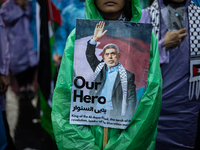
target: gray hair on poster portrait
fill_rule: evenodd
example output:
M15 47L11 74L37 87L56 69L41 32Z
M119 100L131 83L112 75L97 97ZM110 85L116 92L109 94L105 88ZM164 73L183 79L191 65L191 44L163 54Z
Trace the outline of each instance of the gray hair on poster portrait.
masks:
M104 53L106 49L113 48L118 52L116 53L119 53L119 49L118 46L112 43L110 43L108 44L103 47L103 53Z

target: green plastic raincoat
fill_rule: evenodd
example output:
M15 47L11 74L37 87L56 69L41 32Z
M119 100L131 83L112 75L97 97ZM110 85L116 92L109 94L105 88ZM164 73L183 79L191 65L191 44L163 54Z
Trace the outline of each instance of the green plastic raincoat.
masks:
M125 130L116 129L108 128L108 142L104 149L105 150L148 150L154 149L157 130L158 119L160 111L162 98L161 97L162 85L162 81L159 60L159 55L157 41L156 37L152 34L151 50L150 54L149 67L147 88L129 125ZM63 56L55 90L53 96L52 118L53 128L57 145L60 150L70 149L75 150L99 150L103 149L103 140L104 128L100 126L93 126L73 125L69 123L70 115L71 93L72 84L73 66L74 52L75 34L75 30L73 30L68 38ZM85 5L85 15L86 19L103 20L96 7L93 0L86 0ZM139 0L132 0L132 10L133 18L130 20L133 22L139 22L141 15L140 5Z

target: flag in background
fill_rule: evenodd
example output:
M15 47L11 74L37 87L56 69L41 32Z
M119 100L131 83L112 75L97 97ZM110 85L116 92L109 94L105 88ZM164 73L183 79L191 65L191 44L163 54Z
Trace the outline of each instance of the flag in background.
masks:
M54 80L55 68L52 59L52 54L53 48L55 41L54 33L56 25L61 25L62 23L60 14L58 10L52 2L51 0L38 0L39 5L36 5L36 12L38 12L37 19L37 25L39 28L38 32L39 56L38 74L39 94L40 105L41 113L40 112L41 118L41 124L44 129L51 135L52 139L54 139L53 128L52 129L51 116L52 98L54 87Z

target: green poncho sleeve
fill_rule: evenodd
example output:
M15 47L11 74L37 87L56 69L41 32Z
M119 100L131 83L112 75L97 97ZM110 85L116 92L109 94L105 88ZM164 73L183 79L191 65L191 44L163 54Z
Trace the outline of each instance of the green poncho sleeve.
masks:
M147 88L129 125L125 130L114 129L108 128L108 142L104 149L107 150L141 150L154 149L155 145L157 130L158 119L160 111L162 99L162 81L159 60L159 55L157 39L153 33L152 38L150 56ZM103 127L98 126L94 126L72 125L69 123L70 115L71 93L72 84L73 68L74 51L75 35L75 30L73 30L68 39L66 45L59 73L55 90L53 96L52 120L55 137L57 145L60 150L70 149L75 150L97 150L102 149L103 141L103 134L104 132Z

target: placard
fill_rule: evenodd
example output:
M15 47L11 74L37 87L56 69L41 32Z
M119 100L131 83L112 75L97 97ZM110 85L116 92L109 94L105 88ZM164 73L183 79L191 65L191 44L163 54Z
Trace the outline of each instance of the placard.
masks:
M149 61L152 26L149 24L134 23L128 22L91 20L81 19L77 19L76 26L76 31L74 55L72 91L71 100L70 124L89 125L98 125L111 128L125 129L130 122L136 110L141 98L145 92L147 84ZM96 42L96 37L100 35L100 38Z

